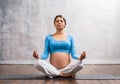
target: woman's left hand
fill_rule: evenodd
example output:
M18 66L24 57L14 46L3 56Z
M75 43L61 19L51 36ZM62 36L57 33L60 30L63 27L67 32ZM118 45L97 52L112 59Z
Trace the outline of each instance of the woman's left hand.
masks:
M82 60L86 58L86 53L87 52L83 51L79 59L79 60L83 61Z

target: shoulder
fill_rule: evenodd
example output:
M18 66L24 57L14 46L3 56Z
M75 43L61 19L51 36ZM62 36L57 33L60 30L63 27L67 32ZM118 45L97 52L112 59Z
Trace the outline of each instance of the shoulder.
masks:
M45 38L45 39L50 40L52 36L52 34L48 34Z
M52 37L51 36L51 34L49 34L45 37L48 38Z
M72 40L74 39L72 35L68 35L68 37L71 41Z

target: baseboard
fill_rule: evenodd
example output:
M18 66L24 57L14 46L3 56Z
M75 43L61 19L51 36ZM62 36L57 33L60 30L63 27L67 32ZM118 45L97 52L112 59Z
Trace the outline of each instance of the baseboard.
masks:
M85 65L86 64L120 64L120 59L87 59L83 61Z
M0 64L34 64L36 62L33 60L3 60L5 61L0 61Z
M113 59L115 60L111 59L107 60L108 59L103 60L105 59L87 59L82 62L85 64L120 64L120 59ZM35 60L2 60L1 59L0 64L34 64L35 62Z

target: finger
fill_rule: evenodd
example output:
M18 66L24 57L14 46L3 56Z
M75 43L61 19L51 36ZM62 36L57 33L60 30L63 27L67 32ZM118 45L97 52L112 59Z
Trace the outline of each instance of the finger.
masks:
M86 56L86 52L84 51L83 50L83 55Z
M33 55L36 56L37 56L37 51L36 53L35 49Z
M83 51L83 55L84 54L87 52Z
M35 50L35 55L37 55L37 52Z

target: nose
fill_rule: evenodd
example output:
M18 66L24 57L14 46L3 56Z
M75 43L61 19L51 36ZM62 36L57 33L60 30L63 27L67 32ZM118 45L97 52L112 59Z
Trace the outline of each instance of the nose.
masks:
M59 25L61 22L62 21L58 21Z

